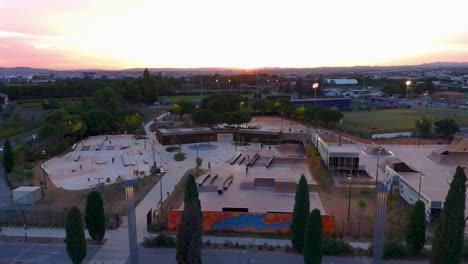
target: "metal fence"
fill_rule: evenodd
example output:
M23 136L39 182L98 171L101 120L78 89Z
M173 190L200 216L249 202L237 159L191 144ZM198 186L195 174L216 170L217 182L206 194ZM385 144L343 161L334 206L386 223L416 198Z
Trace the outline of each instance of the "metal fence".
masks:
M364 221L336 221L335 226L335 236L342 238L343 237L351 237L355 239L372 239L374 236L374 222ZM399 240L404 239L406 230L406 226L400 223L385 221L385 240Z
M0 212L0 226L23 226L25 225L31 227L45 227L64 228L66 221L66 216L67 214L65 210L63 211L28 210L16 209L2 209ZM114 229L118 228L121 223L120 216L117 214L106 214L106 229ZM83 224L84 222L84 213L83 216Z

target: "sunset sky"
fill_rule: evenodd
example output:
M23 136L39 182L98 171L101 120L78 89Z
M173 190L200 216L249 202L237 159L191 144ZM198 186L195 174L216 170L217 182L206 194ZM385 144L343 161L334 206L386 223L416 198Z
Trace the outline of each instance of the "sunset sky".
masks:
M400 0L264 0L66 0L0 0L0 67L24 66L54 69L122 69L136 67L230 67L243 68L266 67L297 67L416 64L439 61L468 62L468 4L466 0L422 1Z

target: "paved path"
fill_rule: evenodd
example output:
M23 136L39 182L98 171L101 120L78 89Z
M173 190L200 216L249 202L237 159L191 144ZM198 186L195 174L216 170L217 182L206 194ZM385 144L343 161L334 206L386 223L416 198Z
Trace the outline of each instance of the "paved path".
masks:
M163 201L167 196L166 192L172 192L175 185L179 182L186 170L195 166L195 161L197 152L189 148L190 144L186 145L182 145L182 152L187 154L186 159L181 162L177 162L172 159L172 153L166 152L165 147L156 142L154 150L165 158L166 162L163 166L167 172L162 179L160 184L156 184L139 204L136 208L137 242L142 243L143 238L150 235L146 229L146 214L150 209L157 210L157 206L161 199L161 186L162 188L162 194ZM123 263L129 254L128 239L128 230L127 225L125 222L120 228L109 234L109 238L92 260L101 263ZM213 150L202 150L201 147L197 154L204 160L202 167L206 167L209 161L213 167L218 164L223 163L234 155L235 150L231 142L220 142L209 143L218 146ZM151 140L155 139L155 135L149 129L153 121L144 126L147 137Z
M213 264L224 263L230 264L253 263L284 264L282 263L295 264L303 264L303 256L296 254L280 252L238 250L222 249L218 250L212 249L207 249L202 251L202 257L203 263ZM71 263L68 256L64 245L49 245L35 244L13 243L4 244L0 242L0 262L5 261L21 261L30 262L38 264L66 264ZM139 248L139 263L162 263L169 264L176 263L175 256L175 249L151 249ZM322 264L368 264L372 263L372 259L368 258L340 257L323 257ZM87 257L83 263L95 263L91 259L99 248L96 246L88 246L87 253ZM427 263L427 261L390 260L382 263L393 264L399 263L404 264L414 264Z

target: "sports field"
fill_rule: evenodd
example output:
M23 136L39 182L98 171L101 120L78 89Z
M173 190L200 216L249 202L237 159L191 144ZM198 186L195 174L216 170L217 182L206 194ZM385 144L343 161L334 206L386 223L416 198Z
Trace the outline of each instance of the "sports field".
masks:
M468 126L468 110L458 109L436 108L427 108L425 114L423 109L391 109L366 112L367 111L344 112L342 128L357 135L366 136L370 135L370 128L373 124L378 128L373 133L380 133L406 131L413 131L415 128L415 121L424 116L431 118L433 122L446 118L452 118L462 127Z

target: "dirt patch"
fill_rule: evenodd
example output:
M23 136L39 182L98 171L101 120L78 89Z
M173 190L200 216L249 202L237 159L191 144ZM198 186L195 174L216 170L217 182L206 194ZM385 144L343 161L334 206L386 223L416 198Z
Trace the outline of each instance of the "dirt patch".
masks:
M62 188L57 188L50 179L46 176L47 184L47 189L45 192L45 198L35 206L31 210L45 210L60 211L69 208L76 205L80 210L84 210L86 201L86 195L91 190L66 190ZM99 188L95 188L92 190L99 190L103 198L106 214L119 215L127 215L127 207L123 182L118 183L107 184ZM154 175L152 176L140 177L135 180L134 187L135 201L137 205L140 202L159 180L163 175ZM37 185L42 181L43 173L39 166L35 166L34 180Z

